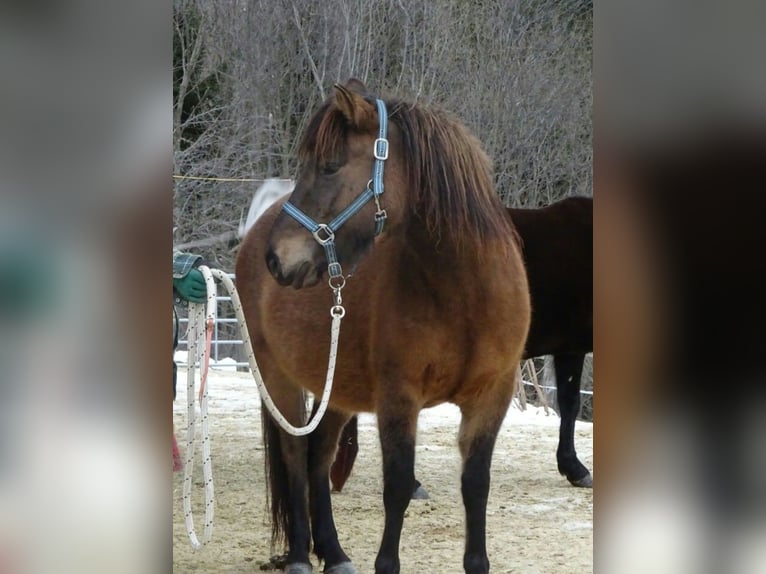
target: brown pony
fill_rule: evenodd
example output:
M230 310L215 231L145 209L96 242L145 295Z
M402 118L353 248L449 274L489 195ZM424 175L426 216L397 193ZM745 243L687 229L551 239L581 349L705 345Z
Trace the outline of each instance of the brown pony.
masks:
M400 533L414 483L415 437L419 410L445 402L455 403L463 413L457 440L463 461L461 484L466 515L465 572L472 574L488 573L485 524L491 459L496 437L511 400L530 321L530 305L526 273L511 222L493 188L490 162L474 135L448 114L416 104L375 98L356 80L336 86L333 94L313 116L299 145L301 165L295 189L287 199L301 213L323 222L338 215L372 184L379 163L384 162L382 208L369 201L332 234L340 267L352 271L342 294L345 310L330 406L317 429L306 437L288 436L263 409L264 437L275 543L286 535L288 574L311 573L310 544L329 574L348 574L357 572L339 542L332 513L329 474L340 431L354 413L376 412L383 458L385 525L374 571L379 574L398 573ZM244 240L237 258L236 275L254 351L265 382L282 414L295 426L306 421L304 391L321 396L328 359L332 291L319 279L333 275L325 248L286 210L284 197L261 216ZM382 234L375 224L382 216L386 217ZM379 144L387 136L388 150ZM327 229L318 238L328 240Z

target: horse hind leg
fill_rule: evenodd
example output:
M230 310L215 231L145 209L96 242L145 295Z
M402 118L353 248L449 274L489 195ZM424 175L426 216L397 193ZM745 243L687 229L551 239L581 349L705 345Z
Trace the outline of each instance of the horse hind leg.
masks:
M345 484L351 472L358 453L358 416L353 416L346 424L338 441L338 447L335 461L332 464L330 470L330 476L333 491L340 492Z
M580 389L584 358L584 354L556 354L554 360L557 389L557 399L561 416L559 443L556 454L559 472L566 477L573 486L592 488L592 477L589 471L578 458L575 450L574 439L575 422L580 408Z
M311 517L314 551L318 558L325 563L324 574L356 574L356 570L340 545L332 511L329 475L340 433L349 418L347 414L328 409L316 430L309 435L308 461L309 483L309 504Z
M463 464L461 479L461 490L466 516L466 539L463 565L466 574L487 574L489 570L489 561L486 549L486 514L490 480L490 469L496 438L510 403L514 388L512 384L499 384L496 392L486 392L477 399L468 404L460 405L462 416L458 441Z

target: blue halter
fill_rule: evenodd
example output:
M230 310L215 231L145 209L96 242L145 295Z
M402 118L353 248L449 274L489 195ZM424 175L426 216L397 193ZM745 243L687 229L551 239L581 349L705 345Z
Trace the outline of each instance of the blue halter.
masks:
M386 211L381 208L380 197L384 191L383 180L384 162L388 157L387 122L387 113L385 103L378 98L376 102L379 118L379 136L374 143L373 153L375 160L372 176L365 189L357 198L328 224L318 223L298 208L288 201L283 206L283 210L295 219L310 232L318 243L324 247L328 264L328 272L331 282L334 277L342 277L342 269L337 257L335 246L335 232L354 215L361 210L370 199L374 199L377 209L375 216L375 236L379 235L383 230L387 216Z

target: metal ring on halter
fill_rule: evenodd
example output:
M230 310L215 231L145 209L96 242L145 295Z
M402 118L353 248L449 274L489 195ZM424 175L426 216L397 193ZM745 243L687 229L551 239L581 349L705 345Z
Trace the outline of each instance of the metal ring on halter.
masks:
M329 286L334 290L341 290L345 286L346 280L343 275L338 275L336 276L330 276L328 280Z
M315 239L320 245L324 245L333 241L335 237L333 231L328 225L324 224L318 224L318 227L311 233ZM320 232L324 232L328 235L324 238L319 236Z
M330 313L333 318L343 318L346 312L345 309L342 305L335 305L330 308Z

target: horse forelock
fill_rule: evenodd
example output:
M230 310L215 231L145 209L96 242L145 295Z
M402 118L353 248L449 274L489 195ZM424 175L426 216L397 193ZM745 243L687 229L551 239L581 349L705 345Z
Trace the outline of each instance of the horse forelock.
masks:
M300 160L313 159L319 162L328 161L341 156L344 148L348 130L347 122L338 108L334 106L332 102L328 101L312 116L301 140L298 149L298 155Z

